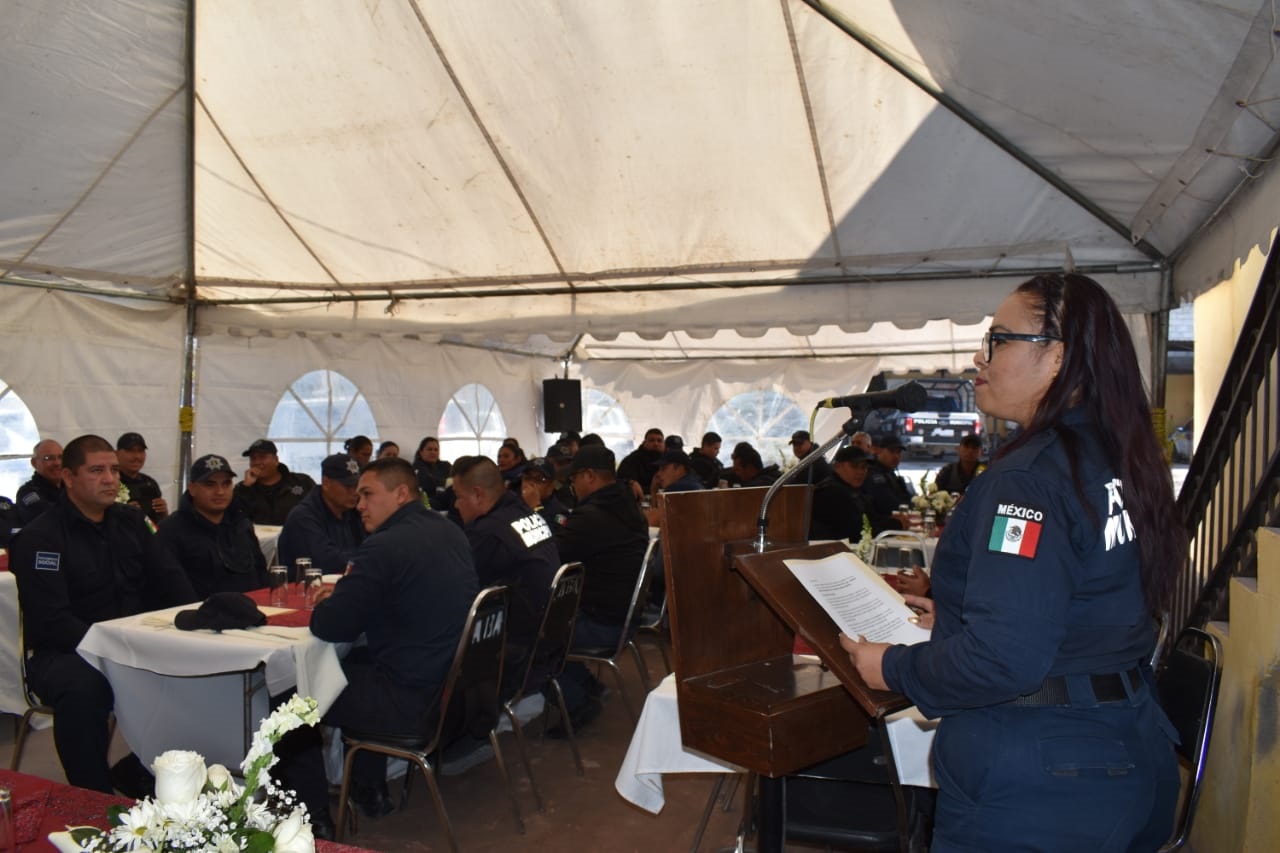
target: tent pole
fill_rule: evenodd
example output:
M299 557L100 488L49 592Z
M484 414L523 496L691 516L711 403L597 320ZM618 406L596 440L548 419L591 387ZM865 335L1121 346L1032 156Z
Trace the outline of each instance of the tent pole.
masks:
M179 494L185 493L189 471L193 457L194 403L196 331L197 307L195 281L195 131L196 99L195 94L196 0L189 0L186 31L187 141L186 163L187 167L186 256L184 356L179 417L180 438L179 443L178 474Z

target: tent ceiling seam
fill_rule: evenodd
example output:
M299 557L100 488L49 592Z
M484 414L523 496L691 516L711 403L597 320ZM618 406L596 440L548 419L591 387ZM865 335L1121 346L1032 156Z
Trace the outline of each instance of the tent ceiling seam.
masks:
M821 0L801 0L808 6L905 78L1033 173L1048 183L1100 222L1155 261L1163 263L1167 258L1159 249L1137 236L1126 226L1068 182L1038 161L939 87L931 84L900 61L892 56L886 47Z
M838 259L843 254L833 208L811 97L796 36L793 19L788 0L779 0L797 80L797 84L802 101L812 150L830 236L834 253Z
M1133 231L1135 237L1144 236L1168 210L1178 196L1184 193L1205 162L1215 155L1234 156L1217 150L1248 103L1241 91L1254 92L1264 74L1274 61L1276 30L1274 0L1264 0L1229 70L1186 147L1134 216ZM1252 177L1244 165L1244 180Z
M236 147L223 130L197 90L195 100L198 105L241 168L246 177L250 180L262 198L292 235L335 285L341 285L340 280L322 259L275 202L245 161Z
M6 275L14 269L22 268L25 261L59 229L87 200L120 160L157 116L186 88L185 83L169 93L145 118L89 184L81 194L47 230L12 263L5 263L6 268L0 271L0 278Z
M945 280L955 281L1018 277L1028 278L1036 275L1061 272L1061 266L1039 266L986 272L944 270L934 273L816 276L799 279L772 279L658 283L654 284L577 287L557 290L549 288L542 293L548 296L693 291L714 287L726 290L741 290L783 287L808 287L921 282ZM348 295L322 294L311 296L244 298L201 298L202 305L308 304L379 300L387 298L381 291L370 293L352 291ZM462 291L451 289L438 291L396 292L400 300L428 300L514 296L510 290L488 290ZM1076 265L1075 272L1088 275L1157 273L1162 267L1156 263L1130 264Z
M514 192L557 270L564 272L564 267L555 248L513 171L483 120L431 27L427 21L418 1L414 0L412 7L416 18L467 111ZM572 288L574 283L565 278L566 283Z

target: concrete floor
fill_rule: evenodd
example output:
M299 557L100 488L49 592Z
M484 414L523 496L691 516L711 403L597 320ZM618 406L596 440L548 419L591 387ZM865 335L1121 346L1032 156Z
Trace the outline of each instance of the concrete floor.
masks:
M544 813L536 813L529 782L520 765L510 733L500 736L504 754L517 785L527 832L518 835L496 763L489 761L458 777L441 779L441 791L461 849L480 853L517 850L565 851L689 851L700 815L714 784L714 775L669 776L665 782L666 804L661 814L652 815L630 804L615 792L614 780L630 741L633 724L616 691L606 700L604 712L578 738L587 773L577 776L568 742L538 738L540 723L534 722L526 732L530 758L545 805ZM360 819L358 833L346 842L379 851L448 851L427 787L420 777L415 780L407 808L377 821ZM30 735L20 769L24 772L59 781L66 781L53 748L51 728ZM715 810L700 850L715 851L733 847L742 809L740 793L730 813ZM663 662L651 644L643 643L652 679L662 678ZM15 726L0 725L0 753L7 763ZM634 666L624 661L623 672L633 696L643 695ZM126 754L127 747L117 734L111 757ZM398 799L400 782L392 782L391 794Z

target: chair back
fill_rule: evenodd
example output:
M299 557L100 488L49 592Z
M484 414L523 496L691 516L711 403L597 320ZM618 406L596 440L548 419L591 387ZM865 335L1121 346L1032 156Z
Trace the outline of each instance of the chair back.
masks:
M465 733L483 739L496 726L500 710L500 693L507 624L508 590L504 585L483 589L475 599L468 614L451 666L428 726L435 725L431 743L425 751L429 753Z
M510 700L513 704L535 685L530 685L529 678L535 672L543 673L548 679L558 677L563 671L572 642L574 627L585 579L585 570L582 562L564 563L558 570L552 582L548 601L534 646L529 655L527 667L520 691Z
M911 550L910 558L913 566L920 566L927 570L930 568L928 559L925 538L922 534L909 531L884 531L875 537L873 544L873 552L870 562L873 567L897 569L901 568L902 550L907 549Z
M1202 783L1222 673L1222 648L1217 638L1198 628L1190 627L1183 630L1165 656L1163 664L1156 678L1157 689L1162 707L1177 730L1181 741L1176 751L1189 765L1189 777L1180 802L1173 835L1162 851L1175 850L1183 846L1188 838Z
M651 537L645 551L624 622L625 629L620 634L620 639L614 658L619 657L638 627L649 599L650 589L656 570L656 561L658 552L658 537Z

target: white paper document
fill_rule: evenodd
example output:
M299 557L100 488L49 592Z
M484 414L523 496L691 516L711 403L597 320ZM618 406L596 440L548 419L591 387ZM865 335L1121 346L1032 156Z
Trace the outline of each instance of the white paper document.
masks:
M906 604L901 595L886 583L877 571L866 564L851 552L840 552L819 560L785 559L785 564L845 634L851 637L863 636L869 642L911 645L928 640L931 632L910 621L915 614Z

